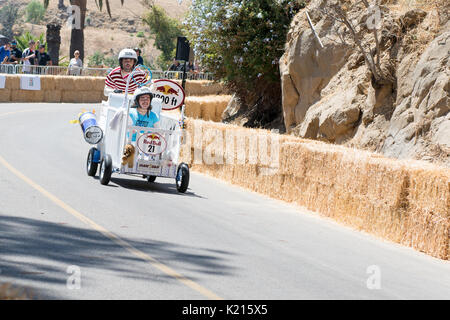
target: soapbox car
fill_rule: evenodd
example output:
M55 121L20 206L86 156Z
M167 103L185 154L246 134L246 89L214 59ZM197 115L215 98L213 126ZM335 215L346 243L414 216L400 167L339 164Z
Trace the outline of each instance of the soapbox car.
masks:
M144 177L148 182L153 183L157 177L174 178L177 190L183 194L187 189L189 182L189 168L187 164L179 162L179 158L184 122L184 105L180 103L181 111L180 115L166 111L163 102L164 96L155 95L151 103L152 111L159 116L159 126L155 128L134 126L129 116L130 108L133 104L134 96L128 94L128 88L130 81L134 81L132 75L140 70L135 69L128 78L125 94L110 93L107 101L102 101L102 107L98 115L98 126L103 130L103 136L100 142L94 147L90 149L87 158L86 167L88 176L95 176L99 165L99 180L102 185L107 185L110 181L112 173L124 174ZM179 92L182 94L184 103L184 92Z

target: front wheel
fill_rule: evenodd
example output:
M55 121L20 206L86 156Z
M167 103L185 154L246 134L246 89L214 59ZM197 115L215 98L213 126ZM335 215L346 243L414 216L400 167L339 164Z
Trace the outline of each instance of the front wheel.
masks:
M156 176L147 176L147 180L150 184L151 183L155 182L156 178Z
M112 171L112 162L110 154L106 154L101 163L100 168L99 180L102 185L106 185L110 182Z
M95 152L98 150L95 148L91 148L89 151L86 164L87 175L90 176L95 176L98 167L98 163L94 162L94 158Z
M189 177L190 177L188 165L185 163L181 163L177 171L176 182L176 186L178 191L182 193L186 192L187 189L189 184Z

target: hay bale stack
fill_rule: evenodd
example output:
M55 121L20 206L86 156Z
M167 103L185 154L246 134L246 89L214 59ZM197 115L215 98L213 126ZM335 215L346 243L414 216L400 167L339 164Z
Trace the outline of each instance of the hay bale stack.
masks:
M56 89L56 84L58 77L47 75L42 75L41 77L40 75L41 83L41 90L48 91L52 90L52 91Z
M75 91L76 89L74 85L75 81L77 77L71 76L58 76L56 80L55 78L55 88L56 90L65 91Z
M185 90L186 96L194 96L217 95L221 95L226 94L226 90L222 84L218 82L215 82L207 80L187 80L186 83ZM182 82L181 80L174 80L181 86Z
M11 90L9 89L0 89L0 102L7 102L11 101Z
M186 107L185 112L187 117L190 117L207 121L212 120L210 121L220 122L221 120L222 114L231 98L231 96L227 95L221 95L217 96L213 95L209 95L207 96L188 96L185 100Z
M44 91L42 90L11 90L11 101L16 102L44 102Z
M262 130L244 128L207 121L188 119L187 124L188 137L192 139L183 147L182 158L196 170L281 200L293 202L352 227L416 249L442 259L450 259L449 247L450 213L450 173L448 169L416 161L403 161L388 159L373 153L287 136L282 136ZM260 153L256 164L252 155L252 150L261 146L260 139L267 137L267 151L271 151L271 142L274 147L279 146L279 163L271 162L272 168L263 163ZM231 132L238 137L245 136L245 144L234 141L234 148L230 148L225 137ZM205 153L211 154L213 159L216 153L223 156L223 163L205 163ZM226 154L232 150L236 157L233 163L226 163ZM214 136L222 141L222 146L211 152L216 142ZM273 159L271 152L265 156Z
M57 90L52 90L50 91L46 90L48 91L44 91L44 101L46 102L57 103L61 102L61 91Z
M15 90L19 90L20 88L20 75L6 75L6 80L5 87L6 89Z
M70 91L64 90L61 94L61 102L72 103L97 103L101 101L101 95L102 94L97 91Z

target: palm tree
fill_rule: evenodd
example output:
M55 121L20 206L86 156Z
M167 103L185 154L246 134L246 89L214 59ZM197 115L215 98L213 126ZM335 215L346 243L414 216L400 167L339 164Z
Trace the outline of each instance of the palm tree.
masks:
M84 35L85 19L87 7L87 0L70 0L70 6L78 6L80 9L80 19L79 24L80 28L73 27L71 31L71 39L69 57L70 57L76 49L80 52L80 59L84 61ZM108 14L111 18L111 12L110 7L109 0L105 0L105 3ZM96 4L101 12L103 5L103 0L95 0ZM49 4L49 0L44 0L44 5L46 9ZM122 6L125 0L121 0L121 4Z

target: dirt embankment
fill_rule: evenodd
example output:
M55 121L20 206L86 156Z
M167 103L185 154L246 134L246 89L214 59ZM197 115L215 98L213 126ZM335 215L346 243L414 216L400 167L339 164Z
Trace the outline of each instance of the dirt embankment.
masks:
M391 83L381 84L375 83L367 64L349 29L334 16L329 4L335 3L347 10L347 16L355 28L357 37L361 39L362 47L368 52L374 53L376 49L374 33L367 27L368 15L362 1L314 0L292 20L285 52L280 61L282 79L284 120L287 132L298 136L375 151L390 157L420 159L450 166L450 59L450 27L449 16L450 2L441 0L424 2L385 0L380 5L380 21L377 31L380 47L379 55L381 72L392 77ZM311 30L305 14L307 9L324 47L320 47Z
M85 39L85 56L88 57L93 55L97 51L107 56L112 56L117 55L120 50L126 47L141 47L144 57L151 62L155 61L160 53L160 51L154 47L154 40L150 39L150 31L141 21L141 17L148 10L141 5L141 0L125 0L123 7L120 1L110 0L112 16L110 19L104 6L101 12L97 7L94 0L93 1L87 1L87 8L86 21L84 33ZM49 22L57 22L62 25L61 34L61 38L60 57L69 56L71 31L66 25L69 15L67 10L58 9L58 1L50 1L44 20L38 25L24 22L24 17L17 23L14 29L18 34L24 31L28 31L37 36L42 33L46 33L46 24ZM186 12L191 2L190 0L186 0L179 4L177 0L155 0L154 3L164 8L170 17L181 20ZM23 10L31 0L18 0L14 2ZM67 7L70 1L66 0L63 2Z

